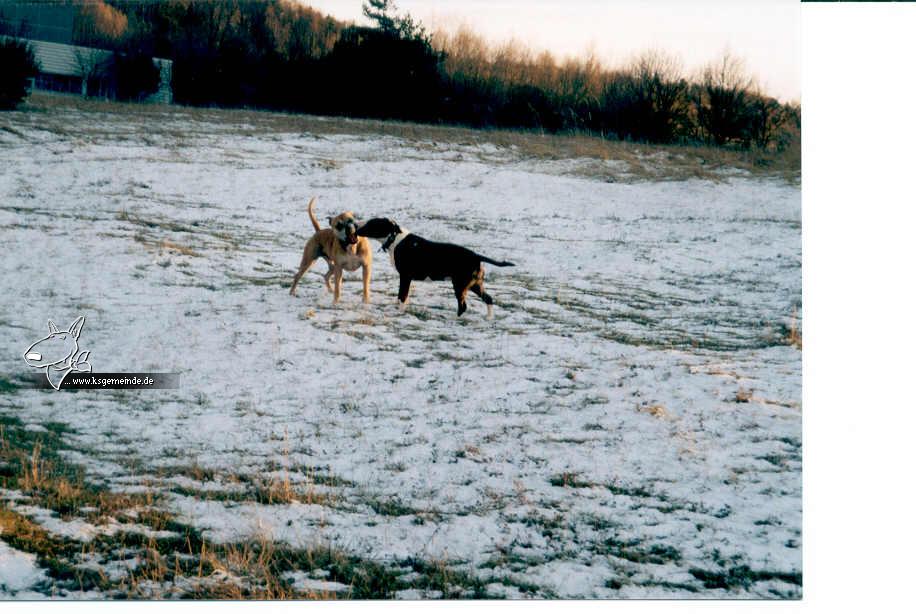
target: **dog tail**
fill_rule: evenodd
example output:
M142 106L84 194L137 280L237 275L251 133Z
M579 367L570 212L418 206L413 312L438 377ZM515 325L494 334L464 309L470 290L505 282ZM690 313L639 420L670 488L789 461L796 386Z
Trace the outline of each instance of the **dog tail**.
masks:
M311 222L317 232L321 230L318 221L314 214L313 209L314 204L317 197L312 197L308 204L308 212Z
M501 267L515 266L515 264L511 262L507 261L496 261L484 256L477 254L481 261L485 262Z

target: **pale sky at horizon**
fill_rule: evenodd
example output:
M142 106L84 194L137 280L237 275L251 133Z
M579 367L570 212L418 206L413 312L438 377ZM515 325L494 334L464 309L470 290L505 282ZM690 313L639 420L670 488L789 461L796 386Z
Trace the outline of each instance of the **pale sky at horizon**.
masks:
M406 12L419 19L430 29L441 27L451 29L464 22L477 32L496 44L514 38L522 41L535 50L547 49L559 57L583 55L590 46L607 66L620 66L636 53L655 47L678 55L689 73L719 56L727 49L745 61L749 73L757 77L766 92L785 101L800 99L800 2L796 0L498 0L394 0L402 13ZM360 12L364 0L298 0L302 3L340 19L367 23Z

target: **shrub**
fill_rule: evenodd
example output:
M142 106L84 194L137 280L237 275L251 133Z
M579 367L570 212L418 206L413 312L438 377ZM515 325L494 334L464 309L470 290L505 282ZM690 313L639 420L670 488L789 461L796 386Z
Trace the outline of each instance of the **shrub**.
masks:
M743 63L726 52L721 59L707 65L702 71L694 98L697 123L707 142L712 142L720 146L732 141L739 142L746 145L751 139L753 115L750 91L753 85L753 80L745 75ZM757 122L761 119L758 112ZM767 109L759 109L765 113Z
M747 111L748 120L747 125L747 132L742 144L747 147L750 142L762 149L767 148L785 123L789 120L789 115L784 107L776 99L759 94L752 94L750 98Z
M8 110L16 108L28 95L28 80L38 74L40 66L29 43L11 38L0 37L0 66L4 66L0 74L0 109Z
M154 92L159 88L160 80L160 70L153 61L152 56L138 52L128 52L124 54L116 54L112 67L115 84L116 97L121 100L138 100Z
M557 132L562 124L558 106L544 90L535 86L527 85L519 85L509 89L505 103L498 111L496 117L499 125L507 127L535 128L551 132Z
M436 120L441 97L440 64L443 56L433 50L425 40L402 38L396 34L375 29L352 27L343 32L340 39L327 57L325 72L328 82L323 91L328 97L329 111L335 114L349 114L367 117L406 119L429 121Z
M627 70L612 75L607 81L599 103L599 125L603 133L636 140L664 143L672 142L681 134L688 123L687 82L681 75L680 66L676 59L652 50L636 58Z

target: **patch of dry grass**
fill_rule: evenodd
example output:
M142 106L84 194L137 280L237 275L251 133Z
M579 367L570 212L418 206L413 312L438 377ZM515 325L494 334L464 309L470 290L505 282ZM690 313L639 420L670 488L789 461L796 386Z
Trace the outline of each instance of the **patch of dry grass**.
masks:
M645 413L659 419L666 420L670 419L670 416L666 409L661 405L656 404L654 405L648 405L639 407L638 409L641 413Z
M750 402L753 398L753 390L743 388L739 388L735 395L734 402L739 403L746 403Z
M61 438L66 429L55 423L49 423L43 431L28 430L17 418L0 417L0 484L4 489L16 490L41 501L43 506L56 512L65 518L82 513L93 519L115 515L124 510L153 503L150 495L114 493L87 482L83 470L60 459L58 452L66 447Z
M802 336L801 329L798 322L797 315L797 309L793 309L793 314L791 319L787 336L787 342L794 347L800 350L802 349Z
M202 500L273 505L296 503L334 507L341 503L341 499L333 493L330 489L352 486L350 481L313 466L301 466L290 463L288 447L285 447L283 462L271 461L258 473L236 473L216 470L202 466L197 463L162 467L157 470L158 482L168 482L170 478L185 477L200 483L200 488L184 484L177 486L165 485L171 492L185 496L192 496Z
M179 486L170 488L171 492L185 496L190 496L207 501L229 501L239 503L256 503L264 505L284 505L292 503L299 503L307 505L321 505L333 508L339 502L338 498L329 493L318 491L313 483L299 484L294 484L287 478L264 479L258 478L250 479L246 478L243 487L237 490L231 489L211 489L203 490Z
M581 488L590 488L597 485L582 478L578 472L564 472L549 479L549 483L554 486L560 487Z
M135 240L151 250L160 253L164 251L176 253L183 255L195 257L201 255L188 246L167 239L157 240L151 238L143 234L138 233L133 236Z
M330 117L241 109L223 109L112 102L46 92L34 92L18 114L30 116L46 130L62 134L88 137L109 135L104 128L107 115L130 115L143 123L145 138L155 135L180 140L196 134L205 135L217 129L251 137L290 133L306 133L318 135L360 135L397 137L421 149L437 149L450 146L469 147L490 144L502 149L512 149L519 157L540 160L590 159L601 162L611 160L625 163L627 171L612 170L601 164L583 165L569 172L605 181L681 180L690 178L721 179L724 172L735 169L754 175L782 177L791 182L800 182L801 152L799 143L782 152L713 147L704 145L650 145L605 139L591 134L547 134L537 131L498 129L473 129L459 126ZM97 115L101 121L94 125L75 125L67 115L76 111ZM182 130L176 131L176 120L183 121ZM334 160L332 168L340 164Z
M229 544L215 544L156 504L162 504L154 494L119 494L86 482L81 469L62 460L57 452L68 447L61 437L64 428L51 422L45 430L30 429L15 417L0 416L0 485L23 495L14 505L0 500L0 530L4 541L20 551L36 554L38 564L47 572L50 580L33 588L53 596L64 591L97 591L109 597L154 599L165 598L243 599L331 599L341 597L373 598L390 597L402 584L395 573L382 566L324 547L293 549L279 545L266 534ZM16 511L19 502L103 524L116 520L130 523L113 535L102 531L86 543L53 534L26 515L28 511ZM285 576L286 572L320 570L332 580L350 586L349 592L297 590ZM288 478L266 482L261 493L266 502L289 502L300 497ZM176 475L190 474L200 480L213 479L216 473L195 464L170 471ZM123 572L114 576L111 565Z

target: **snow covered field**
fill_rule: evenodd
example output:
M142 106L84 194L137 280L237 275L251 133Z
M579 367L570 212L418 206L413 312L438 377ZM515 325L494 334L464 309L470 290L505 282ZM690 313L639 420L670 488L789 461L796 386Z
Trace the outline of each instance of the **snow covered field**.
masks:
M433 561L482 580L492 597L801 597L801 351L786 339L801 300L800 188L778 179L723 172L719 180L641 181L614 161L533 159L506 147L408 140L391 137L269 130L231 113L171 111L141 116L67 107L45 112L21 111L0 116L0 372L12 380L31 371L21 355L44 334L49 317L62 327L85 315L80 343L96 372L175 371L182 375L179 390L54 392L10 385L0 400L0 416L14 416L37 431L49 422L66 424L67 457L111 491L154 489L167 509L217 543L259 537L300 549L318 543L384 564L409 579L408 559ZM386 215L426 238L460 243L491 257L516 262L516 268L487 267L487 289L497 302L493 321L475 296L459 320L449 283L415 282L407 314L397 310L397 276L386 255L376 253L370 307L361 305L359 273L347 274L340 306L332 306L316 264L291 298L287 290L311 229L304 207L315 194L319 220L350 209L361 219ZM0 543L0 596L27 595L46 578L27 555ZM79 518L63 521L6 491L6 504L68 539L92 539L71 533ZM275 503L244 496L253 483L287 483L296 496ZM580 170L602 164L618 181L600 181ZM344 590L334 581L300 574L295 582ZM436 597L437 592L405 587L399 598Z

